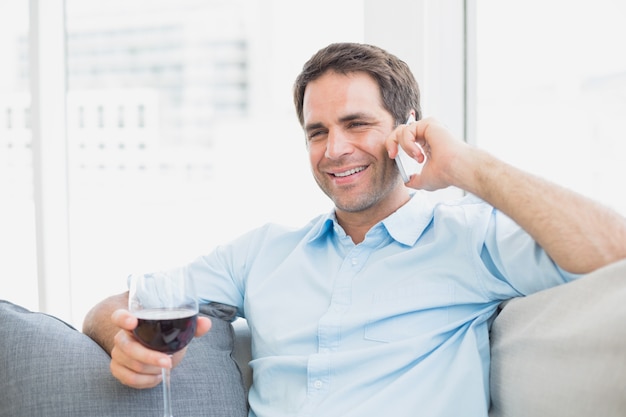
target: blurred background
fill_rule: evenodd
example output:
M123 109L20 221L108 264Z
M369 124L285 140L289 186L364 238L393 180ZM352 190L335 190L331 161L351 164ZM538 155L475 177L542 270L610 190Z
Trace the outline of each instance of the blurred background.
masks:
M618 0L577 1L503 0L319 0L313 3L295 0L0 0L0 298L56 315L79 327L87 310L104 297L124 290L129 272L154 270L183 264L246 231L269 221L298 226L333 207L312 180L302 133L293 110L291 86L305 60L330 42L350 41L375 43L400 56L411 66L422 89L424 114L442 119L458 137L486 149L509 162L592 197L626 215L626 54L622 53L626 30L626 3ZM434 198L450 198L463 194L457 190L444 190Z

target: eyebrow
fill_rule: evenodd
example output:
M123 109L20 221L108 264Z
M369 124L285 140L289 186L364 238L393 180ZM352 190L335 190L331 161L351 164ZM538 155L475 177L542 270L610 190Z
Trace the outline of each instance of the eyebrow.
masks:
M305 129L305 132L309 133L316 130L323 128L325 126L321 123L312 123L314 124L309 124L305 126L304 131Z
M364 113L352 113L354 114L349 114L340 118L340 122L344 123L347 122L360 119L369 120L374 119L375 118L371 115Z
M350 121L362 119L365 120L370 120L375 119L375 117L366 113L354 113L343 116L339 120L340 123L345 123ZM317 129L324 128L324 124L320 123L313 123L305 126L305 130L308 132Z

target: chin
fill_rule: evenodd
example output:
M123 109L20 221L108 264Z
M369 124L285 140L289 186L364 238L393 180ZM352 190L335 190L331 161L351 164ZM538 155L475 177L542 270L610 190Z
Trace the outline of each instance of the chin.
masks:
M361 212L366 210L372 207L376 203L376 199L370 196L363 198L346 200L344 199L334 199L335 207L340 210L345 212L354 213Z

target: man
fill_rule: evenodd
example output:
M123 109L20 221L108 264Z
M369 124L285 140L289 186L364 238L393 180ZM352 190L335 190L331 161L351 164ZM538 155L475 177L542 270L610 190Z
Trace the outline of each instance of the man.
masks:
M370 45L344 43L331 45L317 52L305 65L294 86L294 98L298 117L303 127L313 176L336 207L297 231L271 224L249 233L188 265L202 300L234 305L248 321L252 333L254 382L249 395L252 416L362 416L366 415L487 416L489 405L489 325L500 302L566 282L626 256L626 222L621 216L583 197L521 171L455 138L436 120L421 120L418 85L406 64L385 51ZM131 336L136 320L125 311L126 293L101 302L86 318L84 330L112 354L111 371L122 383L139 388L158 385L161 366L172 366L169 357L144 348ZM420 174L413 175L405 187L394 161L399 145L419 161L426 161ZM443 204L432 204L420 190L433 190L456 185L474 196ZM198 337L211 327L207 319L199 321ZM419 121L404 126L409 114ZM182 359L184 351L173 359L173 366Z

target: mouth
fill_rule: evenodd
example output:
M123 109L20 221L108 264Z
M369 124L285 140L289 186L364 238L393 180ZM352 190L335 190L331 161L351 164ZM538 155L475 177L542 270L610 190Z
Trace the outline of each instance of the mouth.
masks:
M350 176L358 173L361 172L367 168L366 166L360 166L362 167L358 167L350 169L345 171L333 173L330 173L332 176L342 178Z

